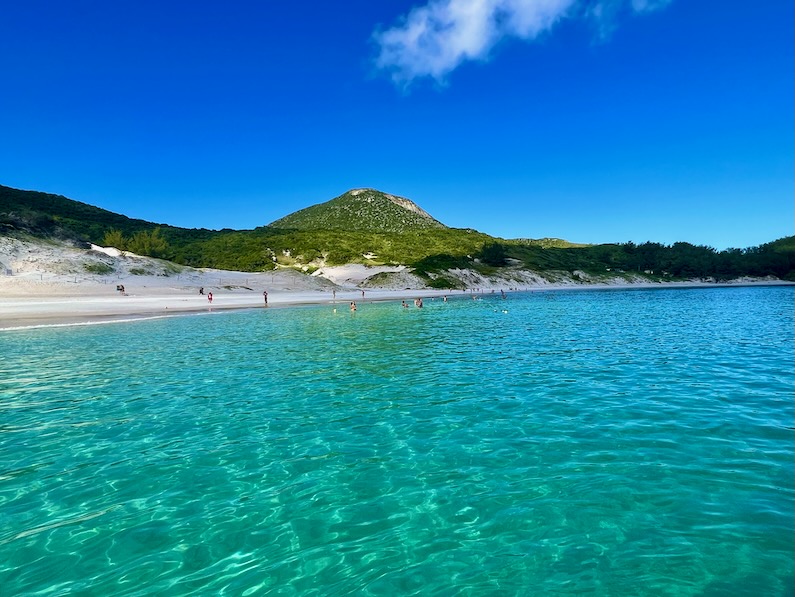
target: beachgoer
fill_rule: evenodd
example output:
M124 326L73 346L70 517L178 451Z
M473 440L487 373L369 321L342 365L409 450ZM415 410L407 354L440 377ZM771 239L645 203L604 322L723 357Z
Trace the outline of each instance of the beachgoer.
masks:
M264 302L267 307L268 304L268 294L266 290L263 291Z
M207 296L209 304L210 303L212 303L213 299L213 295L210 291Z
M351 301L350 305L350 309L353 313L354 312L358 309L357 308L355 301Z
M407 303L406 303L404 299L402 302L402 306L403 308L407 308L409 307Z
M444 295L443 299L444 300L442 301L446 303L448 300L447 295Z
M204 288L202 287L200 287L199 292L200 295L204 295Z
M361 293L363 300L365 296L365 291L363 290L361 290Z
M416 298L418 299L415 299L414 303L417 308L421 308L423 307L423 303L421 298Z
M332 290L333 300L336 300L336 290Z

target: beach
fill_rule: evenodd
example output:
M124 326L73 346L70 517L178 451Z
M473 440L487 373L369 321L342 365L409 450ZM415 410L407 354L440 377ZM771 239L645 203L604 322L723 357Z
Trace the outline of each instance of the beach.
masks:
M347 308L350 301L358 302L410 299L443 295L453 291L417 289L417 278L409 274L403 275L404 267L368 267L358 264L323 268L312 275L287 268L266 272L244 272L176 266L168 262L95 246L89 251L52 243L25 242L9 238L0 238L0 257L5 275L0 275L0 329L79 324L183 315L194 313L215 313L236 309L274 308L302 304L327 304ZM403 288L364 288L368 277L383 272L394 274L393 283ZM114 269L110 276L91 273L98 265ZM264 292L268 293L266 306Z
M387 290L365 291L364 300L359 289L341 289L334 298L332 293L307 290L268 290L268 304L265 305L263 296L257 292L213 291L213 302L209 302L206 295L176 291L172 293L143 289L138 293L102 295L88 293L50 297L35 295L27 297L0 298L0 329L92 323L184 315L202 313L217 313L235 309L259 309L312 304L327 304L335 308L348 309L350 301L356 301L358 305L368 302L452 295L451 291L426 290L400 291Z
M71 281L65 276L47 281L15 280L11 277L0 278L0 330L7 329L109 322L197 314L221 313L228 310L277 308L311 304L325 304L332 308L348 309L352 300L361 306L370 302L412 300L419 297L432 299L445 296L469 298L512 290L504 286L463 290L440 290L424 288L377 289L318 284L318 279L292 272L280 272L274 275L239 272L216 272L205 273L206 285L177 285L167 278L124 281L124 292L116 290L116 285L89 280ZM745 280L723 284L693 281L687 282L619 284L550 284L516 288L523 291L548 291L678 287L708 287L750 285L786 285L786 282L766 280L756 281ZM223 285L210 285L213 279L222 281ZM267 306L262 292L268 292ZM208 292L213 294L212 303L208 299Z
M313 275L287 268L266 272L244 272L178 266L172 263L98 246L86 250L63 243L0 237L0 329L90 323L181 315L193 313L215 313L233 309L266 308L264 292L268 293L268 308L302 304L339 303L363 300L361 286L368 276L387 271L400 275L404 267L367 267L359 265L326 268L318 271L325 275ZM416 290L365 289L364 300L384 300L416 297ZM410 276L399 280L404 288L415 285L417 280ZM424 291L424 296L446 293L439 291ZM109 273L99 274L103 269Z

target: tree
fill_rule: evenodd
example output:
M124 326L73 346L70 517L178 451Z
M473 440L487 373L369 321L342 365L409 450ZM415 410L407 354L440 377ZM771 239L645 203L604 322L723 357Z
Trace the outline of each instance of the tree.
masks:
M498 267L505 265L507 260L507 256L505 246L499 243L485 243L479 253L479 257L484 264Z
M120 230L116 229L109 229L105 234L102 242L105 247L113 247L120 250L126 250L127 242Z
M137 231L127 243L127 250L140 255L144 255L154 257L163 257L168 249L168 244L166 240L162 235L160 228L156 228L148 232L146 231Z

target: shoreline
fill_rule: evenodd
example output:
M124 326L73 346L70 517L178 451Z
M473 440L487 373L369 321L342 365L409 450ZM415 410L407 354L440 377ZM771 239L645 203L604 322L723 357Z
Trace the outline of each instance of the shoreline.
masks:
M203 315L249 309L285 308L308 305L347 305L351 300L358 303L400 301L417 298L464 297L474 294L485 296L500 292L500 288L486 288L475 291L423 289L384 290L364 289L349 288L340 288L335 299L327 290L275 290L270 292L268 306L264 304L263 297L255 293L228 292L215 294L213 304L209 304L206 296L182 292L164 293L162 288L155 288L129 295L111 295L107 291L45 297L38 294L22 295L0 299L0 332L20 330L130 322L180 316ZM540 285L511 290L506 293L559 291L710 288L752 286L794 286L795 282L776 280L741 280L733 282L701 282L697 281L649 283Z
M45 298L40 296L0 298L0 332L14 330L125 322L194 315L208 315L241 310L281 309L300 306L321 305L346 307L352 300L360 304L447 296L462 296L468 294L460 291L426 289L420 290L365 290L365 297L361 297L361 289L343 289L337 292L336 300L329 292L307 291L276 291L269 293L269 303L265 305L261 296L235 293L215 294L213 304L209 303L206 296L181 294L140 294L125 296L112 296L80 295Z

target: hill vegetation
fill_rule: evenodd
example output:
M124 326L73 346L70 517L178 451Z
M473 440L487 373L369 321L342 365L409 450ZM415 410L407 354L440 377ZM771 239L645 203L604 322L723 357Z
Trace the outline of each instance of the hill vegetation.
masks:
M0 186L0 234L27 234L111 246L138 254L167 259L181 265L245 271L265 271L280 266L310 271L321 266L350 263L408 265L435 287L454 286L459 283L444 273L452 269L472 269L485 275L517 268L539 272L584 272L591 276L641 275L656 279L714 278L719 280L748 276L771 276L795 281L795 236L749 248L718 251L710 247L681 242L668 245L653 242L592 245L576 245L560 239L498 239L471 229L457 229L444 226L409 200L368 189L352 190L330 201L295 212L267 226L242 231L228 230L187 229L130 218L60 196Z
M270 224L271 228L306 231L335 230L375 233L402 233L411 231L447 228L410 200L381 192L373 189L354 189L332 200L297 211Z

